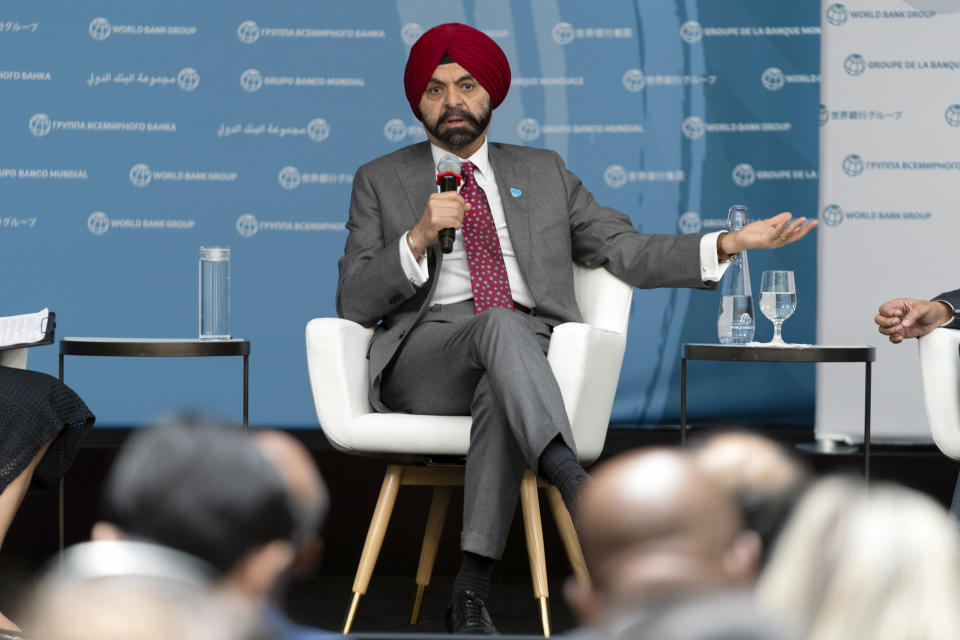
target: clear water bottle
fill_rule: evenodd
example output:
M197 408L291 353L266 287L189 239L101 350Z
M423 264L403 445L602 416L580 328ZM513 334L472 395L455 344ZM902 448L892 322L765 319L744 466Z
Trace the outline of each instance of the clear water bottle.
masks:
M719 342L723 344L747 344L753 340L755 329L755 318L747 255L745 250L732 259L720 283L721 300L717 323ZM732 233L740 229L747 224L747 208L742 205L734 205L729 209L727 221L727 230Z
M206 340L221 340L230 338L230 247L200 247L199 272L199 338Z

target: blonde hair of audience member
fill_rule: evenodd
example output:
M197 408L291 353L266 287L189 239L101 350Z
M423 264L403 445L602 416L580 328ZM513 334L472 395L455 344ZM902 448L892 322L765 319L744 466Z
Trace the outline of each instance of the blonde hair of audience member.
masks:
M24 627L30 640L163 640L174 638L181 640L247 640L253 637L253 610L226 594L212 589L197 560L179 552L151 544L121 541L83 543L68 549L62 562L53 562L39 582L30 600Z
M588 585L571 580L566 585L565 596L582 623L593 623L624 608L706 592L745 587L755 578L760 543L753 532L743 530L739 512L728 493L715 485L695 466L690 457L678 450L658 448L622 454L599 466L585 489L575 514L577 529L593 583Z
M956 526L945 510L925 495L895 485L873 485L868 494L861 479L830 478L817 483L801 501L775 547L774 553L758 584L758 599L773 612L787 616L808 627L810 640L910 640L953 640L960 636L960 545Z
M147 579L105 578L87 583L68 583L51 587L38 603L36 611L30 614L25 625L30 640L166 640L174 638L181 640L234 640L250 637L234 630L230 619L214 610L211 604L198 602L200 595L179 593L165 584Z

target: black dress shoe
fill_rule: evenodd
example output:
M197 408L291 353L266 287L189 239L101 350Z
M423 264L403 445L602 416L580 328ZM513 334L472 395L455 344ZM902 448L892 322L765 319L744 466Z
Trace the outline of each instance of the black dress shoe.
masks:
M479 597L470 589L454 596L446 614L446 629L448 633L481 634L498 634L487 611L485 601Z

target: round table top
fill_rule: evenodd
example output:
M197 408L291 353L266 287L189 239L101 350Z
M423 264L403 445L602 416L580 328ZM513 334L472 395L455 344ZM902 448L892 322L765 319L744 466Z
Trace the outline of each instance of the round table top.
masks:
M250 342L244 339L234 338L219 340L208 340L196 338L127 338L94 337L65 337L60 340L60 355L97 356L149 357L195 357L218 356L248 356L250 352Z
M819 345L776 347L760 343L756 345L729 345L698 343L684 343L682 349L682 358L696 360L733 361L773 362L876 362L876 347L867 345Z

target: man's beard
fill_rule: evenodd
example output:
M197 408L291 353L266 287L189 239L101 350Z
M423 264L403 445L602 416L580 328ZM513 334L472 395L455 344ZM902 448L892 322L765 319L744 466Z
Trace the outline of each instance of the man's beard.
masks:
M436 138L442 142L450 149L459 150L469 146L480 136L490 123L492 115L492 110L488 104L481 112L479 119L464 108L451 108L444 111L433 126L425 120L423 122L425 128ZM441 132L440 126L451 117L458 117L464 120L466 124L453 128L447 128Z

